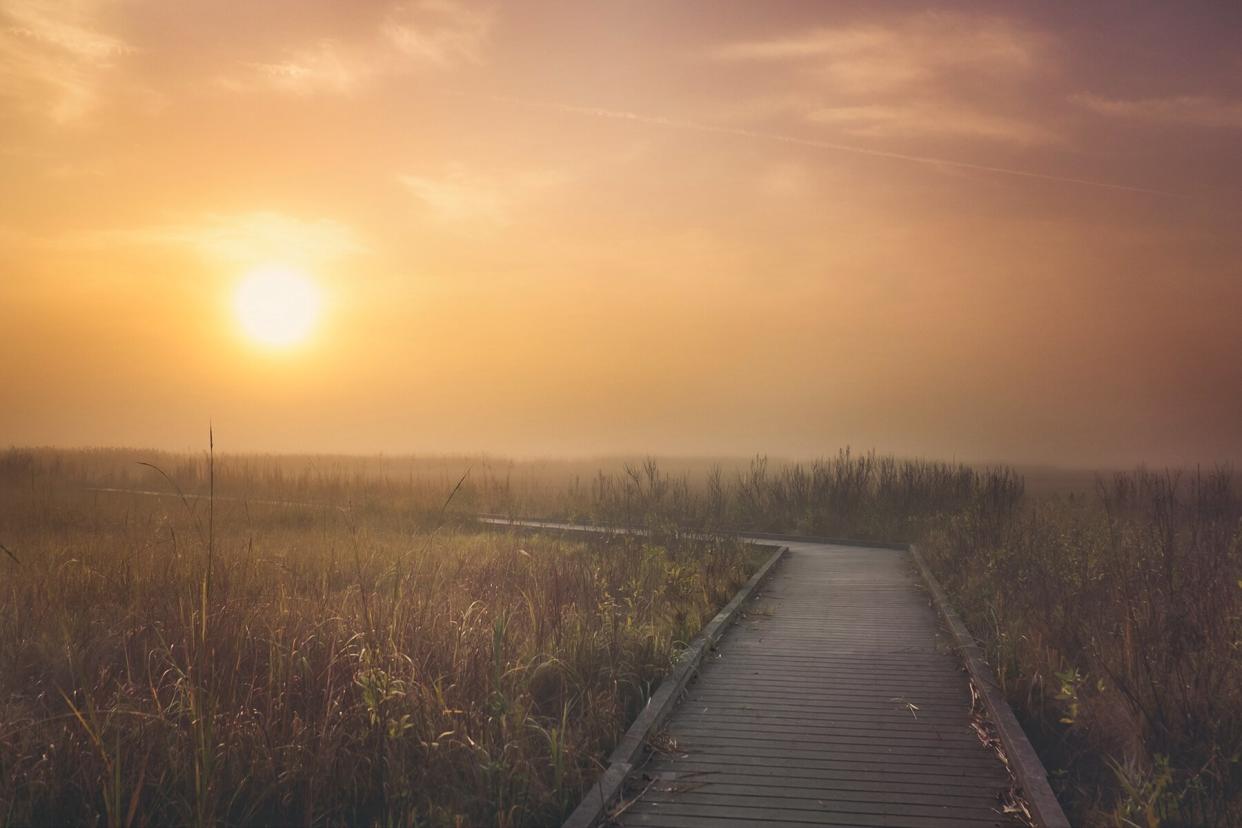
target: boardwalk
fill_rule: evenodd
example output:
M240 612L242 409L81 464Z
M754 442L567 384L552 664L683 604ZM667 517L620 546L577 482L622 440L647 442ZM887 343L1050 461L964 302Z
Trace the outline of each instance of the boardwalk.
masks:
M983 746L972 727L969 682L939 625L908 552L789 541L790 550L743 619L728 632L668 722L666 751L643 768L646 790L619 818L622 825L676 828L806 825L931 827L1017 825L999 806L1010 780L997 756Z

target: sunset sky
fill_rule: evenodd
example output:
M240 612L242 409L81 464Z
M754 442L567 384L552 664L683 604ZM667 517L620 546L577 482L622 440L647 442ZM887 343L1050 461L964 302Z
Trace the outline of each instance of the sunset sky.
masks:
M200 450L210 421L227 450L553 454L642 453L819 455L843 446L946 458L1119 465L1242 460L1242 3L515 2L0 0L0 444L123 445ZM307 325L290 336L256 336L238 291L256 273L277 273L274 301L305 305Z

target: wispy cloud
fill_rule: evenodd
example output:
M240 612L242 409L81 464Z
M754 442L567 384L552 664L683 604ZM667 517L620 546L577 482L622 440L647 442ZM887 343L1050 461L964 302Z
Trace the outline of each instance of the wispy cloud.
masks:
M154 245L186 248L217 262L242 265L268 261L297 264L317 264L335 260L347 255L365 251L365 246L355 232L345 224L329 219L304 219L277 212L258 211L227 214L209 214L189 222L149 226L132 229L100 231L79 236L74 241L83 246Z
M481 62L495 22L495 12L491 9L472 8L449 0L424 0L420 2L398 4L388 15L381 28L383 35L406 58L447 68L462 63L477 63Z
M538 171L496 176L480 174L461 164L452 164L440 175L406 174L398 176L398 180L430 214L442 221L453 223L484 223L503 226L515 220L518 210L532 199L565 181L565 174L558 171Z
M1206 96L1187 96L1139 99L1112 99L1088 93L1071 96L1073 102L1091 111L1101 115L1153 122L1209 127L1242 129L1242 101Z
M711 51L711 59L730 63L761 64L786 74L782 94L736 103L734 108L761 116L791 115L851 136L882 138L925 137L957 137L1026 145L1058 142L1054 130L1010 110L1006 101L973 94L970 79L984 73L994 82L1020 83L1035 73L1046 48L1046 37L1004 19L941 13L924 13L885 20L817 28L782 36L724 44Z
M900 18L882 24L872 22L832 28L817 28L784 36L726 44L713 50L712 56L719 60L794 63L807 74L827 82L840 91L857 93L885 91L933 81L949 72L965 68L1012 73L1028 71L1035 64L1043 39L1003 19L970 17L955 14L929 13Z
M133 50L125 41L103 30L95 20L97 14L106 3L95 0L9 0L0 7L0 96L62 123L77 120L96 106L100 98L104 75Z
M373 79L419 69L448 70L464 65L483 63L497 15L491 8L473 8L448 0L395 3L384 15L378 25L360 40L346 41L326 37L312 43L289 48L277 59L270 61L254 61L244 64L245 74L225 77L220 84L237 92L263 88L303 95L322 93L337 94L352 92Z
M853 154L943 168L947 170L966 170L1017 178L1144 194L1179 197L1179 193L1108 181L1047 173L1035 170L985 164L936 156L892 151L842 142L812 139L777 132L706 123L628 111L507 97L496 98L520 106L574 113L589 117L638 123L661 127L772 142L827 151Z
M445 176L432 177L419 175L403 175L398 177L399 182L426 208L439 219L452 222L467 221L482 221L505 225L510 219L510 200L492 183L468 174L460 169Z
M338 46L329 41L321 41L314 46L291 53L284 60L270 63L257 62L249 64L273 89L298 94L307 94L324 91L337 93L348 92L375 71L371 63L353 58L344 54Z

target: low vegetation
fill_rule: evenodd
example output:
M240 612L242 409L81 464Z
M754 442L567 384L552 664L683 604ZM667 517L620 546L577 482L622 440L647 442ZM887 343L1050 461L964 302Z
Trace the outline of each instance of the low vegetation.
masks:
M1094 487L1053 488L1028 497L1022 477L1007 468L986 469L843 453L827 461L772 467L761 458L727 476L716 467L697 480L663 474L653 461L596 479L585 515L604 521L752 528L842 537L918 541L972 631L984 642L996 672L1050 771L1053 785L1076 826L1232 826L1242 824L1242 499L1231 471L1155 474L1142 470L1099 480Z
M0 543L0 825L295 825L526 826L557 824L599 773L600 763L686 642L753 572L757 553L736 543L669 538L658 545L619 537L578 540L442 529L429 499L372 496L356 508L314 508L286 503L194 498L211 487L204 459L182 460L165 477L151 469L140 470L147 487L183 488L184 498L83 491L79 471L112 467L100 456L8 454L0 456ZM351 488L328 475L302 490L250 471L239 475L222 462L220 479L295 498ZM434 493L442 506L452 483Z
M928 538L928 554L973 630L987 641L992 663L1054 776L1054 784L1077 818L1076 824L1138 826L1242 825L1242 502L1230 473L1159 475L1141 471L1117 476L1089 498L1052 497L1013 514L999 514L982 505L954 516Z
M736 545L675 543L653 548L618 539L588 544L467 532L466 516L480 511L645 527L674 540L679 529L748 529L918 542L990 658L1076 826L1230 826L1242 822L1242 498L1230 472L1041 479L1002 468L987 469L848 453L810 464L678 461L525 463L454 458L226 458L217 476L216 567L203 613L203 542L180 501L81 493L88 487L205 490L204 458L155 456L169 481L138 464L132 452L45 452L3 454L0 540L22 560L7 559L0 586L0 804L17 824L49 806L67 818L97 811L113 823L267 821L511 825L553 823L568 808L677 648L744 578L754 562ZM443 500L468 466L471 471L446 511Z

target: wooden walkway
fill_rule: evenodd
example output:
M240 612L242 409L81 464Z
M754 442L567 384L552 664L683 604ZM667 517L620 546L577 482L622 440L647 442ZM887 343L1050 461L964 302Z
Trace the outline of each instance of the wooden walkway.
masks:
M622 825L674 828L811 825L943 828L1021 824L1002 812L1001 802L1011 780L996 754L983 746L973 727L969 684L959 657L953 653L908 551L783 541L790 549L741 620L725 635L667 724L667 748L638 772L646 791L618 817Z

